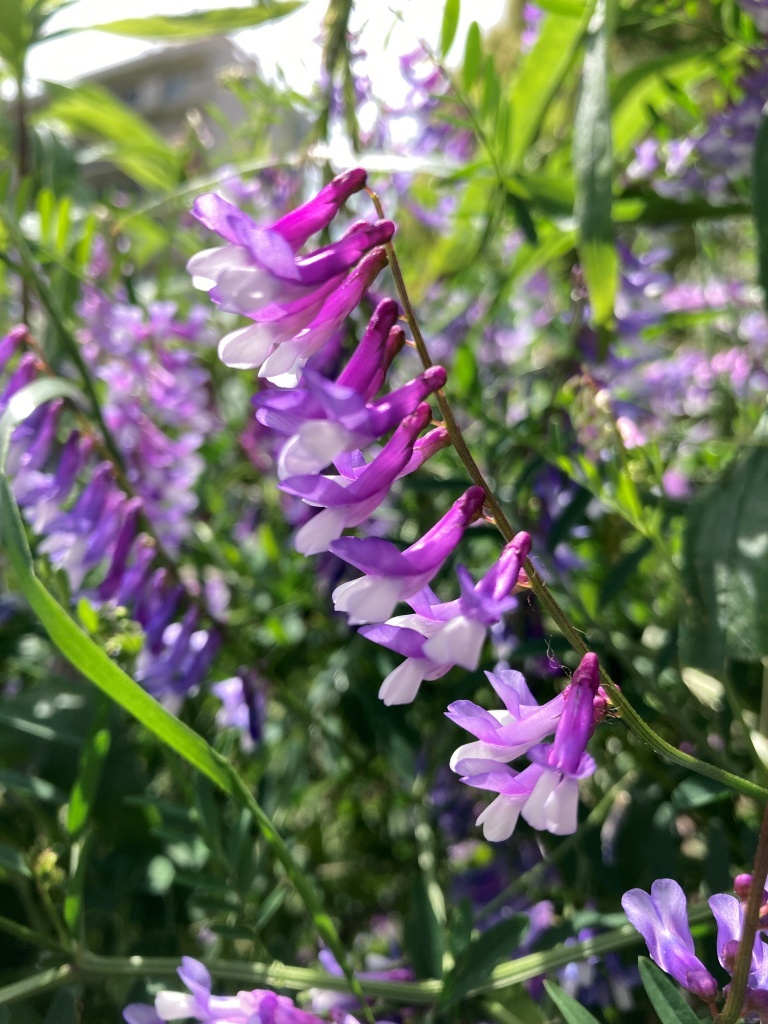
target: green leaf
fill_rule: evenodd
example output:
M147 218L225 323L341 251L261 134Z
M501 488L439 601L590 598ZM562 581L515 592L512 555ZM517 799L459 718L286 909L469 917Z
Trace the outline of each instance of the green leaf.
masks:
M146 120L104 88L93 84L70 87L46 82L46 89L52 100L37 116L38 121L54 120L64 125L75 135L98 139L107 143L106 157L138 184L149 189L170 190L178 184L181 173L181 157Z
M209 779L240 806L250 811L256 821L267 844L290 878L318 932L339 961L354 993L363 1001L362 990L349 965L344 947L330 918L321 906L313 882L295 862L287 845L234 767L199 735L165 709L114 663L105 652L84 633L35 576L32 559L20 514L5 474L0 472L0 536L22 592L52 641L75 668L196 770Z
M452 45L456 35L460 14L460 0L445 0L443 15L441 26L439 51L441 59L445 58L449 51Z
M557 985L549 981L545 981L544 986L548 994L562 1015L567 1024L600 1024L595 1017L571 996L566 993Z
M752 185L752 206L758 244L758 281L762 289L764 303L768 309L768 113L764 108L755 144Z
M678 987L671 978L646 957L640 957L638 963L640 974L646 992L662 1024L700 1024L699 1020L682 995Z
M7 769L0 769L0 790L6 790L24 795L33 797L37 800L44 803L63 803L66 798L66 794L46 780L26 773L20 773Z
M257 6L204 11L181 15L157 15L144 18L128 18L90 26L100 31L152 40L169 39L175 40L201 38L219 34L223 34L255 26L282 18L304 5L300 0L281 0L281 2L262 3Z
M536 6L545 11L570 17L581 17L585 9L585 0L536 0Z
M755 436L758 446L735 462L718 482L701 494L689 508L685 535L683 579L686 596L680 627L680 655L683 666L692 666L717 678L721 676L726 658L756 662L768 654L768 548L768 522L765 511L768 506L768 449L765 445L765 434L768 424L768 415L761 423Z
M671 795L671 802L676 811L683 811L703 807L730 797L730 791L721 784L708 778L692 775L682 781L673 791Z
M24 67L27 51L33 40L33 31L24 0L4 0L0 22L0 59L9 65L14 76L18 78Z
M82 754L78 774L70 795L67 820L67 829L73 839L79 838L88 823L97 791L104 763L110 749L111 737L109 729L101 726L106 712L102 711L97 717L97 722Z
M573 154L576 189L575 212L579 228L578 250L589 291L593 318L598 326L607 326L612 322L618 278L618 259L614 239L612 216L612 169L611 119L607 75L608 27L606 13L606 0L598 0L594 16L590 23L583 68L581 94L575 120Z
M0 843L0 879L4 873L15 875L27 878L31 877L31 873L24 859L19 851L9 845L4 843Z
M57 398L68 398L81 405L85 405L84 394L73 383L62 378L46 377L34 381L21 388L13 395L0 419L0 472L5 470L11 438L13 430L39 407Z
M475 20L470 25L466 40L462 72L462 79L465 90L469 91L474 85L479 77L482 59L482 43L479 25Z
M442 974L442 961L445 945L445 939L443 927L435 908L435 901L431 898L430 883L424 872L417 870L414 874L411 883L407 917L405 923L405 943L418 978L440 978Z
M530 147L540 132L543 121L553 97L561 85L589 22L596 0L587 0L580 19L553 13L548 15L536 43L524 59L515 79L510 96L512 135L509 157L510 170L517 170L523 162Z
M529 926L529 921L526 915L518 914L501 921L476 937L458 958L454 967L444 979L444 986L440 1001L441 1007L447 1007L460 1001L474 989L485 984L488 980L493 970L500 962L509 960L519 948L522 940Z
M492 55L486 55L483 71L483 91L481 109L481 115L484 122L494 124L496 120L500 97L500 87L499 78Z
M67 988L58 991L55 995L46 1014L43 1024L77 1024L78 1019L74 994L71 989Z
M612 600L615 596L623 591L629 579L635 575L639 566L643 559L653 548L652 542L647 539L641 539L634 549L626 554L611 569L606 575L600 588L598 600L601 609Z

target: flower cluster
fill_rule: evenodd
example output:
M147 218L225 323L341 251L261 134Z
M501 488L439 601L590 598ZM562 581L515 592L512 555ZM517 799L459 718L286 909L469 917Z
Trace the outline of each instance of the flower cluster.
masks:
M628 918L644 939L654 962L685 988L714 1008L718 993L719 984L696 955L687 917L685 896L679 884L671 879L658 879L652 885L650 894L639 888L629 890L622 898L622 905ZM734 969L744 920L751 879L750 875L738 875L734 884L736 896L719 893L707 900L717 923L716 955L722 967L732 976ZM768 922L763 912L753 946L745 997L739 1015L749 1021L768 1022L768 948L764 939L768 933ZM768 893L763 894L763 903L768 902Z
M76 310L82 322L78 334L84 357L95 378L104 382L103 416L124 460L128 479L133 490L142 498L144 512L166 549L175 554L191 528L191 514L197 506L196 486L204 465L198 451L217 423L210 396L210 376L194 348L208 348L211 339L204 325L204 311L197 306L184 321L177 316L174 302L152 302L145 314L138 306L107 293L90 280L85 284ZM99 256L95 263L101 270L105 261Z
M162 1024L166 1021L180 1021L192 1019L203 1024L291 1024L324 1024L318 1017L297 1007L291 999L268 990L239 991L235 996L214 996L211 991L212 983L211 975L202 963L189 957L184 957L177 973L190 992L186 993L162 989L155 998L154 1005L142 1004L129 1004L122 1013L125 1024ZM359 1024L355 1019L345 1012L338 1018L342 1024Z
M156 542L144 531L147 521L166 546L175 550L188 527L186 512L197 503L193 488L203 466L195 451L214 422L206 394L207 373L186 349L178 351L164 344L167 338L197 339L203 330L199 315L186 323L175 319L170 306L153 307L146 322L137 307L114 301L88 285L79 310L85 318L81 335L84 357L106 384L104 415L125 461L130 494L109 459L104 459L99 440L70 426L60 400L37 407L13 432L7 468L14 495L34 535L40 539L38 550L65 574L73 597L86 597L93 605L111 610L123 607L142 628L144 639L134 674L149 692L174 706L203 679L219 646L219 632L202 626L199 608L189 602L187 589L172 571L159 561ZM0 413L20 390L44 370L34 352L21 351L28 332L19 326L0 341L0 375L4 377ZM146 408L158 406L163 429L147 416ZM187 386L182 392L175 387L180 375Z
M489 680L506 707L503 711L489 712L470 701L460 700L450 706L446 716L478 738L458 748L450 760L451 768L462 776L462 781L471 786L496 792L498 796L477 818L487 839L497 841L510 838L521 815L534 828L560 835L575 832L577 823L579 781L594 774L596 765L585 746L605 713L608 702L599 687L599 673L596 655L588 653L583 658L567 688L543 706L539 706L519 672L511 670L488 674ZM518 773L508 763L525 754L532 763ZM554 733L553 743L541 742Z
M485 488L472 485L430 530L404 551L380 537L341 536L345 530L361 525L383 502L396 480L416 469L451 439L443 425L423 434L433 416L426 400L446 383L446 370L436 365L379 398L387 373L405 341L394 300L381 299L349 360L333 381L319 371L317 359L386 261L385 244L395 231L390 221L357 222L337 241L303 256L298 251L310 236L329 225L345 200L365 186L365 172L353 169L335 179L303 206L264 229L218 195L202 195L194 204L194 215L228 243L193 256L188 266L195 280L222 309L247 316L253 324L233 331L219 343L219 356L230 366L255 369L271 384L253 398L259 423L285 438L276 462L282 490L321 510L298 530L295 547L306 555L328 551L363 573L333 590L334 607L367 638L405 657L383 682L378 696L388 705L412 702L423 680L436 680L455 666L476 670L488 629L496 627L514 604L514 591L528 583L523 567L532 546L529 534L515 535L483 578L475 582L465 568L458 568L460 596L441 602L429 585L471 524L483 514ZM481 739L459 753L452 764L469 784L499 792L499 797L481 817L487 839L509 837L521 812L531 826L561 834L576 829L578 780L594 772L594 761L584 750L606 701L598 692L597 658L586 655L566 692L539 710L518 673L491 678L508 708L498 717L464 700L452 705L448 715ZM533 763L519 774L505 763L526 752ZM410 605L410 613L393 615L400 601ZM552 744L541 742L554 732Z

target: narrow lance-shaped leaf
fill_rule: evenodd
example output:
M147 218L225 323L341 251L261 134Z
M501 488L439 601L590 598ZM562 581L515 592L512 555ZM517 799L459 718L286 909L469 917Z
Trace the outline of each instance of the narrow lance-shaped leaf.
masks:
M465 47L462 76L463 85L466 90L470 90L477 80L480 72L482 57L482 41L478 23L473 20L468 31Z
M766 413L754 434L755 446L728 469L722 478L698 497L688 511L684 553L683 581L687 595L680 627L680 654L684 666L690 666L720 678L726 658L757 662L768 654L768 618L765 613L768 602L768 523L765 512L768 502L768 417Z
M752 204L758 244L758 281L762 289L764 303L768 309L768 105L763 109L755 146L752 185Z
M253 7L238 7L196 12L182 15L156 15L144 18L127 18L91 26L101 31L144 39L183 39L202 38L252 27L284 17L304 5L298 0L281 0L281 2L263 3Z
M562 1015L567 1024L599 1024L596 1018L574 998L566 993L557 985L546 980L544 984L548 994Z
M460 14L460 0L446 0L443 13L440 38L440 55L443 59L447 54L451 47L455 38Z
M587 0L579 19L550 12L546 18L536 43L524 59L516 75L510 96L511 142L509 152L509 169L515 171L521 166L530 147L538 135L552 99L561 85L589 23L595 0Z
M646 992L662 1024L697 1024L698 1018L685 1000L676 984L669 977L647 958L639 957L638 964L641 977Z
M589 27L582 76L581 94L575 120L573 154L576 188L575 210L579 234L578 251L589 292L594 321L599 326L606 326L612 322L618 275L618 259L614 239L612 216L612 162L611 117L608 87L607 52L608 44L608 20L606 16L606 0L599 0Z

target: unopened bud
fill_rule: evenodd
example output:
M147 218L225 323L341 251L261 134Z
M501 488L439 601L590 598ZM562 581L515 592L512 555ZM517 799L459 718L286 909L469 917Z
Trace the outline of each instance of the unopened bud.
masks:
M745 903L747 901L752 880L751 874L747 873L741 873L734 878L734 890L737 897L740 901Z

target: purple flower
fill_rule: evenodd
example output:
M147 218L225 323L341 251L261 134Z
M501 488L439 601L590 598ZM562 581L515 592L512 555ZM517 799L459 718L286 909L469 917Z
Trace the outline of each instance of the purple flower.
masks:
M284 386L294 386L306 361L324 345L354 308L387 260L381 245L391 239L395 226L389 221L355 223L339 240L298 258L295 251L313 234L327 226L347 197L364 186L366 173L357 169L337 178L309 203L264 229L234 206L213 193L198 197L192 213L204 224L222 236L230 244L196 254L187 264L195 285L209 292L211 297L223 310L247 316L254 324L230 333L219 343L219 356L227 365L240 368L259 368L259 374Z
M595 727L596 707L602 709L603 701L598 697L599 675L597 657L589 652L584 656L564 694L562 709L552 744L529 746L527 753L533 763L519 773L505 764L474 757L455 761L455 770L468 772L461 780L471 786L498 792L498 796L480 816L477 823L483 824L485 838L495 841L511 836L521 814L531 827L558 835L571 834L576 830L578 809L578 782L595 772L595 762L584 749ZM493 722L478 717L482 738L493 743ZM521 717L517 735L525 734L526 744L530 734L530 725ZM541 728L545 727L547 719L542 715Z
M330 543L341 536L345 529L359 525L381 504L388 494L395 480L402 475L412 457L416 437L432 418L428 403L421 403L413 414L405 418L384 447L370 463L358 468L354 476L327 477L315 475L304 475L286 478L281 484L281 489L303 499L307 504L322 507L321 511L298 530L295 540L296 550L305 555L317 554L327 550Z
M316 1013L331 1013L334 1020L355 1021L344 1012L360 1007L360 1003L356 996L348 993L317 988L313 988L309 990L310 1004ZM411 981L415 977L411 968L394 966L391 960L386 957L380 956L375 958L380 961L377 968L354 972L359 980L385 981ZM334 977L343 977L343 972L337 960L329 950L323 949L318 953L318 958L326 971Z
M404 334L401 328L395 326L398 314L397 304L392 300L386 299L378 304L355 351L336 380L336 387L346 388L360 396L362 403L372 400L380 389L391 360L404 342ZM272 388L257 393L252 399L258 421L268 428L283 434L292 434L307 420L324 419L326 415L323 407L313 396L306 386L287 390ZM306 372L305 381L315 368L309 365ZM319 380L326 380L319 374L315 374Z
M486 633L514 603L510 596L530 547L530 535L521 532L504 550L499 560L478 584L474 584L466 571L460 566L458 570L462 593L460 599L441 604L428 586L407 600L415 613L395 617L380 625L362 627L360 632L369 639L404 655L407 659L386 677L379 691L379 696L387 705L408 703L413 700L422 681L438 679L456 664L473 672L477 667Z
M486 495L482 487L473 486L457 501L440 521L418 541L402 552L389 542L373 538L342 538L329 545L332 553L362 570L366 575L341 585L333 593L335 610L347 612L351 624L387 620L398 601L407 599L430 582L448 555L458 543L465 529L481 510Z
M726 894L716 894L707 901L718 924L717 941L717 953L719 962L732 976L743 928L745 913L745 905L734 897ZM743 1010L744 1014L764 1014L768 1012L768 950L759 931L755 936Z
M687 919L685 897L679 884L671 879L658 879L652 885L650 894L639 888L629 890L622 898L622 906L629 920L644 938L653 961L685 988L709 1003L713 1002L717 993L717 982L694 953L694 945Z
M234 728L241 733L241 747L246 752L252 751L262 737L265 708L265 695L260 681L254 672L242 671L240 675L223 680L213 685L210 690L221 700L222 704L216 715L216 724L221 729Z
M488 711L467 700L460 700L449 706L446 716L458 725L476 736L477 740L460 746L454 753L449 764L453 770L465 775L474 774L477 761L484 765L488 761L509 762L526 753L532 747L554 732L564 708L565 692L557 695L546 704L540 707L531 693L522 674L514 670L503 670L497 673L486 673L488 679L505 706L505 711Z
M156 995L154 1008L145 1004L131 1004L122 1012L126 1024L157 1024L166 1021L179 1021L191 1018L204 1024L307 1024L323 1024L317 1017L298 1008L290 999L267 990L240 991L236 996L215 996L211 994L212 978L203 964L189 957L183 957L178 973L190 993L162 990Z
M404 417L413 413L419 404L444 385L447 376L443 367L433 366L401 387L379 399L369 403L356 391L308 372L304 376L311 399L319 413L308 420L299 412L298 426L281 451L278 463L278 476L282 479L291 476L318 472L343 453L365 446L378 439L398 425Z

